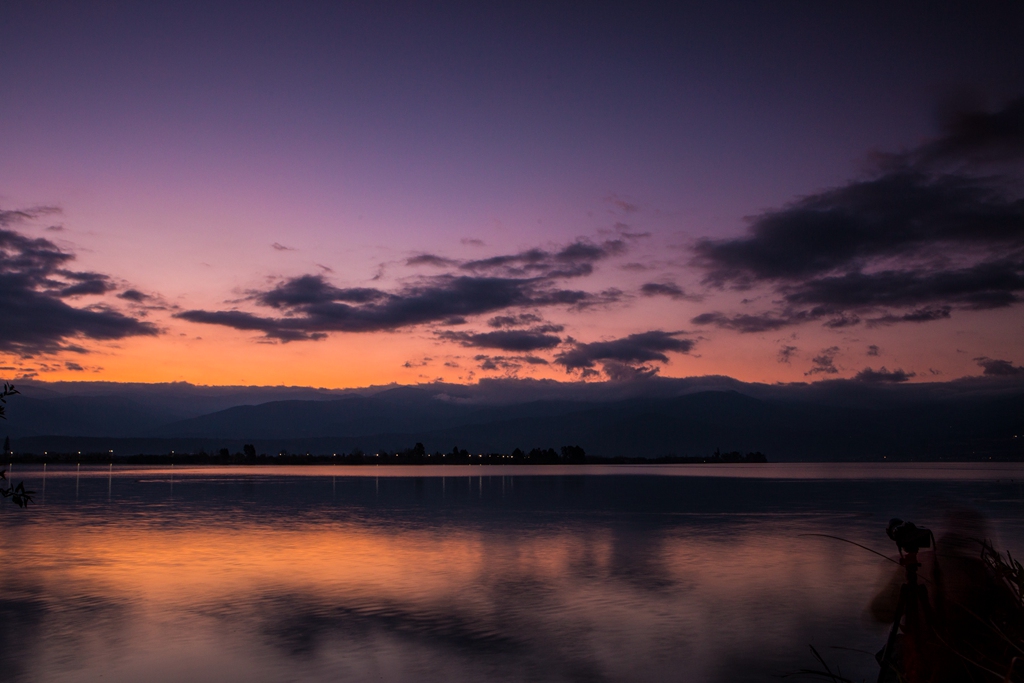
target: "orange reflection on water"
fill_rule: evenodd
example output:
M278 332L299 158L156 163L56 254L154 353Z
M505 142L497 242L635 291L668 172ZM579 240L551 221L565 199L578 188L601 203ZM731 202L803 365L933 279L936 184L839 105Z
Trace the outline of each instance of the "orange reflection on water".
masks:
M33 672L41 680L129 680L145 671L147 680L334 680L337 676L356 680L569 680L586 671L602 680L681 680L712 680L728 662L728 651L792 651L806 625L838 612L859 615L879 571L877 559L799 538L801 519L781 516L769 525L742 518L697 526L572 522L525 529L452 524L416 525L307 517L262 520L248 513L228 522L176 517L172 525L149 513L91 525L61 511L5 530L0 542L18 549L24 563L3 570L7 591L47 602ZM121 615L113 641L79 636L73 649L56 658L45 634L91 628L81 616L106 604Z

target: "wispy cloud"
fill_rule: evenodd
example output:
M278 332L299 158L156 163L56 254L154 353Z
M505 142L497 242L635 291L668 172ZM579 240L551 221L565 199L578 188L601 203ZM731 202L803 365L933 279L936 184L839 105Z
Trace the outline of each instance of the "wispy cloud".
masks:
M407 258L405 265L412 267L424 265L445 268L457 265L458 261L451 259L442 257L432 254L422 254Z
M688 295L683 289L673 282L650 282L642 285L640 291L643 296L650 297L662 296L678 300L683 299L694 299L696 298Z
M835 365L835 357L840 351L839 347L834 346L822 350L819 355L812 358L812 368L804 374L808 376L818 374L838 374L838 370Z
M556 251L535 248L512 254L497 256L465 262L459 265L461 269L475 273L483 273L511 277L539 277L549 279L559 279L580 277L592 274L596 262L624 253L629 249L625 240L615 239L597 243L581 240L577 240Z
M491 355L482 354L474 356L474 360L478 362L479 369L485 371L503 371L508 374L513 375L517 373L524 365L546 365L549 363L546 359L535 356L528 355L522 356L515 356Z

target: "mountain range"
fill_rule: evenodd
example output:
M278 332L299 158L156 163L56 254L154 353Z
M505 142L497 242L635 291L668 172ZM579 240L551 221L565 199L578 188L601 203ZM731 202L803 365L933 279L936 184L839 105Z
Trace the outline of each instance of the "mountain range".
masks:
M629 382L562 382L517 379L485 380L473 385L431 384L338 390L303 387L207 387L184 383L156 384L24 381L17 385L22 394L9 399L7 428L15 451L146 453L240 451L245 443L253 443L259 453L322 453L403 449L421 441L429 451L449 452L455 445L477 453L580 445L591 455L615 457L709 456L717 447L724 451L761 451L774 461L909 459L1018 459L1024 454L1024 381L1018 378L975 377L945 382L902 384L876 384L846 380L780 385L745 383L726 377L654 378Z

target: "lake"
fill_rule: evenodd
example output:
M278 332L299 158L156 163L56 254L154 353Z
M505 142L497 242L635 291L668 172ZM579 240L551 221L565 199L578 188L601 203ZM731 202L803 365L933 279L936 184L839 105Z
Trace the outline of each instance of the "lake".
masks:
M12 478L36 490L37 505L21 511L7 501L0 505L0 540L6 553L0 575L0 678L19 681L761 681L814 665L809 644L853 680L874 680L878 670L871 657L884 643L887 626L870 620L865 609L894 566L853 544L805 534L831 534L894 556L896 549L884 532L893 515L942 531L946 512L966 506L987 515L997 547L1024 556L1024 466L943 464L505 467L85 468L42 468L15 464Z

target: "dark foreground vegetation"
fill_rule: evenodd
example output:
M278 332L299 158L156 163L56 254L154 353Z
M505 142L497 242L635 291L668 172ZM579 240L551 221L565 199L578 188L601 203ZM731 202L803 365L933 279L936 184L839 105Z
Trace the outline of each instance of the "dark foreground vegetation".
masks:
M240 451L232 452L228 447L212 452L149 454L121 454L113 452L73 452L17 453L6 451L9 463L85 463L218 465L317 465L334 464L357 465L524 465L553 464L568 465L591 464L690 464L767 463L767 457L759 452L741 453L737 451L723 453L717 450L708 457L678 457L670 456L654 458L630 457L611 458L587 455L580 446L562 446L560 450L535 448L527 452L517 448L510 453L472 453L456 446L449 452L428 453L421 442L410 448L392 452L385 450L373 453L365 453L358 449L349 453L291 453L284 451L275 454L259 453L253 444L245 444Z
M888 583L873 599L868 611L876 621L889 625L889 635L883 648L874 656L880 667L878 683L1013 683L1024 681L1024 566L1007 551L1005 557L990 543L985 517L968 507L949 511L946 531L936 540L930 530L893 518L885 531L899 549L899 560L887 558L896 565ZM853 683L811 646L817 667L801 669L791 675L843 683Z

